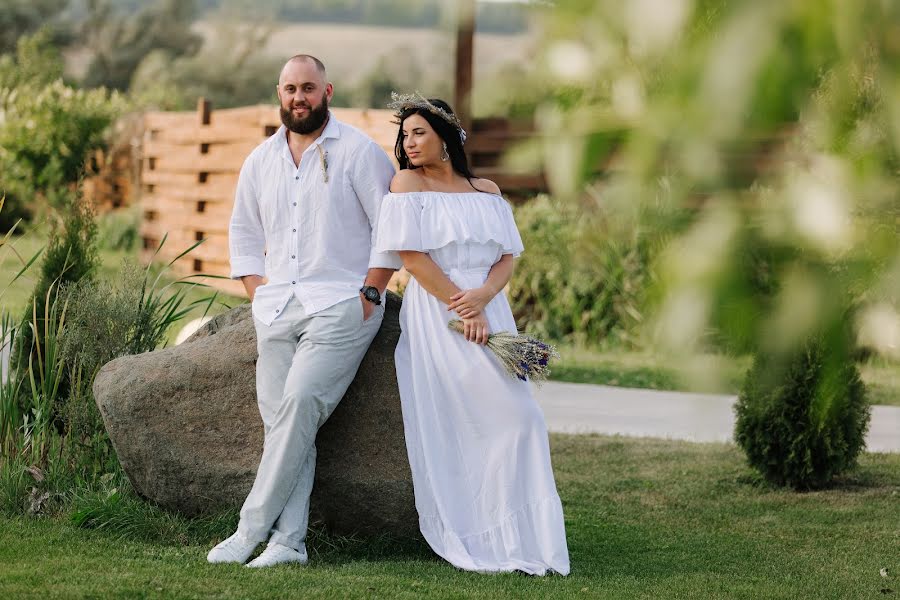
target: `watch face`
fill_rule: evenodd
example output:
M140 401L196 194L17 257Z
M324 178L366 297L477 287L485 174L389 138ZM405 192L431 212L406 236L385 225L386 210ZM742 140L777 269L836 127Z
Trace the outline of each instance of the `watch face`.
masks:
M365 290L364 294L366 298L372 301L378 300L380 296L376 288L370 287Z

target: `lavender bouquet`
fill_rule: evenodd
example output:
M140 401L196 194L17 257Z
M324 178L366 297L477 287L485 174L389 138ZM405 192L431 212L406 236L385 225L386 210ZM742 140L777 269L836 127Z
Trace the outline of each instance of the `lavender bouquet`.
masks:
M523 381L530 380L539 384L547 379L550 373L549 364L550 360L560 356L554 347L530 336L502 331L488 335L487 347L495 354L509 374ZM447 323L450 329L462 334L464 333L464 326L462 321L457 318Z

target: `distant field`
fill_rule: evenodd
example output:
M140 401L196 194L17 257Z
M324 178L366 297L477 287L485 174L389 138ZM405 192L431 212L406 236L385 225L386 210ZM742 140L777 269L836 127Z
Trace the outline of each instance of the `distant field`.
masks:
M353 84L374 69L382 57L389 59L400 68L413 63L430 77L441 74L452 79L455 48L455 35L449 32L430 29L393 28L338 24L303 24L291 23L280 27L270 38L264 52L275 57L287 57L299 53L312 54L322 59L328 68L331 79L336 83ZM474 72L475 80L483 79L507 64L526 64L536 41L536 34L516 35L478 34L475 39ZM211 22L199 22L193 27L207 38L215 35L215 25Z
M275 28L260 52L278 65L280 60L299 53L313 54L323 60L339 95L348 93L374 72L383 60L393 80L402 82L426 94L448 94L453 88L455 49L455 33L436 29L401 28L338 24L308 24L288 23ZM492 101L504 88L503 79L498 79L499 74L514 67L516 72L530 69L539 37L535 31L516 35L476 34L473 63L474 73L473 111L477 115L493 112ZM233 45L235 36L240 36L240 27L233 24L222 25L214 21L198 21L193 28L206 39L206 49L213 52L224 44L212 43L218 35L225 37L224 46ZM76 80L84 76L92 55L85 48L69 48L65 50L66 75ZM278 73L272 73L273 83Z
M433 29L396 28L333 24L292 24L282 26L271 35L263 53L277 63L295 54L306 53L319 57L326 65L337 95L343 98L376 70L389 73L392 80L427 95L448 96L454 85L455 33ZM472 110L476 116L494 113L494 103L505 91L503 72L529 70L538 36L532 32L518 35L477 34L474 45ZM198 22L195 27L209 42L217 33L214 22ZM234 35L223 28L219 34Z

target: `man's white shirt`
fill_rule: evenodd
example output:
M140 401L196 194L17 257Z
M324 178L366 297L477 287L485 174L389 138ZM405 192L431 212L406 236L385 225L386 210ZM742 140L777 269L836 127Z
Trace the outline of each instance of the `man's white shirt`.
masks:
M296 296L307 314L313 314L358 294L369 268L399 269L403 264L396 253L380 253L373 251L380 204L395 170L385 152L368 136L331 116L319 137L302 155L299 167L294 164L284 126L252 152L244 163L240 173L229 231L231 277L236 279L250 274L268 277L267 283L256 289L252 310L257 319L268 325L280 315L292 295Z

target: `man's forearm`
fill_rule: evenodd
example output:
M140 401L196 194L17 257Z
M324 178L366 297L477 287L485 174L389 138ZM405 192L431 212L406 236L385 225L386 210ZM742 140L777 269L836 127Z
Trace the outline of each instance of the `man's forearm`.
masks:
M387 286L395 270L387 268L370 268L367 273L364 285L376 287L383 297Z
M241 277L241 281L251 302L253 301L256 290L259 286L263 284L263 277L258 275L249 275Z

